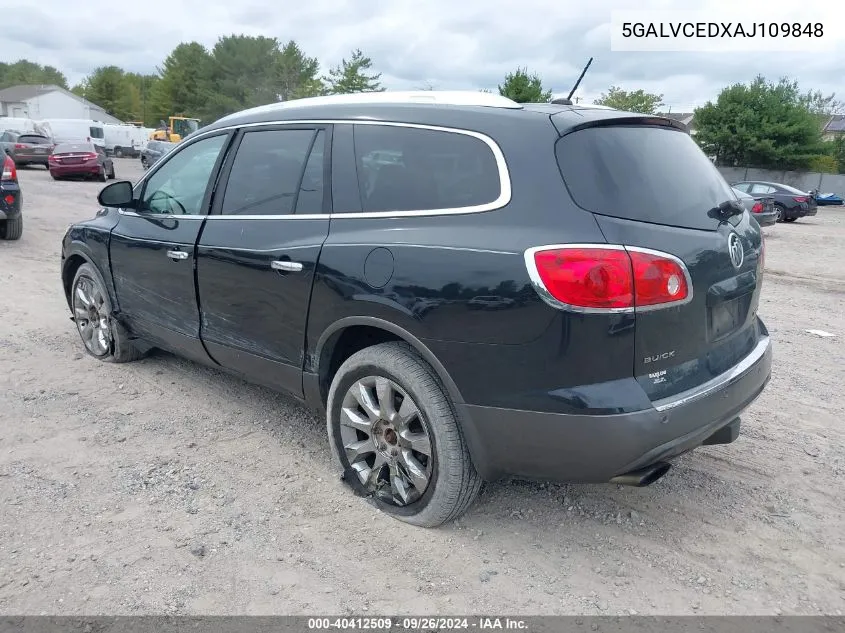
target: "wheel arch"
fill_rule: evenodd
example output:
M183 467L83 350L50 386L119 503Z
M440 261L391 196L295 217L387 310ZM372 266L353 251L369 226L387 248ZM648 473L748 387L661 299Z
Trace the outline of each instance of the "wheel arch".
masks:
M98 272L108 293L113 311L116 311L118 306L113 287L108 277L97 263L95 258L81 242L72 243L71 249L62 264L61 276L63 288L68 308L72 310L71 297L71 292L73 281L79 268L84 264L89 264Z
M446 369L429 348L418 338L400 326L380 318L369 316L353 316L340 319L325 329L318 339L314 352L310 359L311 369L318 376L320 405L325 406L331 380L340 364L353 353L370 345L393 340L402 341L408 344L432 367L454 404L465 404L460 391Z

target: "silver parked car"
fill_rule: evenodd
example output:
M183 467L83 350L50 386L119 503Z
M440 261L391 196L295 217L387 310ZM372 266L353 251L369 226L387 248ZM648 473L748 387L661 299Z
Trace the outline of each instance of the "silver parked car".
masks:
M732 187L734 193L743 205L756 220L761 227L774 225L779 220L780 211L774 204L774 198L762 196L754 196Z

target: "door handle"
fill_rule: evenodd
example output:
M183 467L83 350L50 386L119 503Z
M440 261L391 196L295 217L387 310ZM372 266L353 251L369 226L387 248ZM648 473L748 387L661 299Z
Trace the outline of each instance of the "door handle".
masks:
M175 250L167 250L167 256L175 261L183 260L187 259L189 254L187 252Z
M303 270L303 264L299 262L290 261L286 260L275 260L271 262L271 268L278 271L294 272L298 272Z

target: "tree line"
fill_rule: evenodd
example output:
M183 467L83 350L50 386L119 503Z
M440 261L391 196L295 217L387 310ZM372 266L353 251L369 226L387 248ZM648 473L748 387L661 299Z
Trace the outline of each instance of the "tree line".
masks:
M141 75L126 72L117 66L98 67L79 84L72 88L73 92L103 107L106 111L120 119L144 121L148 125L154 125L169 115L184 115L211 121L239 110L273 102L325 94L382 90L379 73L371 73L372 60L360 50L355 50L321 77L318 60L305 54L295 41L282 43L275 38L260 36L232 35L221 37L210 50L198 42L181 43L172 50L154 75Z
M381 74L372 72L373 61L358 48L322 75L317 58L308 56L294 40L283 43L277 39L263 36L230 35L219 38L211 50L196 42L181 43L172 50L155 74L136 74L112 65L97 68L71 90L97 104L122 121L141 121L152 127L169 115L186 115L210 121L242 109L274 102L320 95L384 90L380 82ZM722 88L717 98L694 110L697 143L720 165L845 173L845 136L825 141L821 130L830 116L845 111L845 105L833 96L816 91L802 92L797 82L786 78L771 82L760 76L747 83L738 83ZM58 69L24 60L9 64L0 62L0 88L17 84L55 84L67 89L67 79ZM506 75L497 92L520 103L551 101L552 93L537 74L521 67ZM594 103L632 112L658 114L665 108L663 95L611 86Z

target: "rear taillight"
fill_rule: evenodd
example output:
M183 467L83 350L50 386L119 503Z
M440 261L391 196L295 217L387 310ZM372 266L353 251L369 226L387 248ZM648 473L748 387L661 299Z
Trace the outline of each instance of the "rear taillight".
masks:
M562 245L533 248L525 252L525 259L529 273L538 293L553 306L585 312L628 312L638 309L653 309L688 302L693 295L688 272L682 261L671 255L647 249L614 245Z
M763 212L763 205L762 203L758 201L753 205L751 209L752 213L759 213Z
M793 198L795 202L802 203L807 202L808 198L806 197L795 197Z
M78 156L84 160L93 160L97 158L97 154L95 153L83 153Z
M2 174L0 177L0 179L8 181L16 181L17 179L16 167L14 161L6 154L2 167Z

